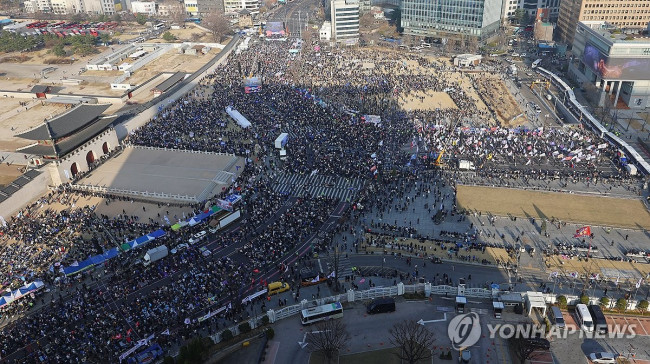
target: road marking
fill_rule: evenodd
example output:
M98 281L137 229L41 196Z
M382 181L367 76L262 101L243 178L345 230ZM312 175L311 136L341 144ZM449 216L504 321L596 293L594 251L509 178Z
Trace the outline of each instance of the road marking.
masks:
M417 323L424 326L425 324L430 323L443 322L447 321L447 317L446 312L442 314L444 318L442 319L426 320L420 319Z

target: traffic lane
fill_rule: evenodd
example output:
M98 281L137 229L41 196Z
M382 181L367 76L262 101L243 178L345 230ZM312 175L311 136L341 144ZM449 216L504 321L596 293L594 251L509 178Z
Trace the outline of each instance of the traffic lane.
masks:
M407 263L405 257L401 258L390 255L363 255L353 254L349 256L352 266L377 266L392 267L400 271L404 271L412 274L415 270L416 264L419 273L419 277L424 277L430 280L434 278L438 273L438 280L445 273L450 276L454 284L458 284L458 279L463 278L467 279L471 274L472 279L466 282L470 286L474 285L482 287L486 283L508 283L508 275L495 266L490 266L467 264L463 264L463 262L449 262L445 261L441 264L430 263L430 260L421 258L412 258L410 267ZM426 261L426 267L423 265Z

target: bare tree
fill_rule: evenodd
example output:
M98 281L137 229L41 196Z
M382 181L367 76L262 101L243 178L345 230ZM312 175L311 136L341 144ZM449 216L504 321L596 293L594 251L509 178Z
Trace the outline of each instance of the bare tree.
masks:
M511 346L518 357L522 363L528 359L532 359L539 354L534 354L538 349L543 349L542 342L520 337L514 337L511 339Z
M307 335L306 341L312 352L321 352L329 364L337 357L339 352L346 348L350 337L345 325L341 320L329 319L324 321L321 321L315 325L316 329Z
M206 28L211 32L213 36L215 41L220 42L224 39L226 35L230 34L231 30L230 23L222 14L216 12L212 12L203 19L202 25Z
M471 53L477 53L479 49L479 45L478 38L476 37L471 37L468 39L467 48L470 54Z
M169 12L168 18L176 25L183 26L187 17L187 16L183 2L173 1L174 0L164 3L168 6Z
M373 14L369 12L366 13L360 17L359 21L360 27L365 28L363 29L371 28L375 21Z
M396 323L389 331L391 343L400 349L396 354L400 360L406 361L411 364L431 358L432 354L431 349L435 341L435 335L424 326L419 324L415 320L410 320Z

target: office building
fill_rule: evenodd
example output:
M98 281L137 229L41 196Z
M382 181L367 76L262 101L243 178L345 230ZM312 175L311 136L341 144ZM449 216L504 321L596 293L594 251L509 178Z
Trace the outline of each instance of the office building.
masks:
M338 43L343 43L348 45L352 45L358 43L359 37L359 2L355 0L333 0L330 7L331 11L331 18L332 28L331 37Z
M576 56L569 66L568 74L580 85L593 84L600 93L599 106L604 106L608 96L613 104L619 106L622 101L627 107L640 109L650 106L650 39L639 35L623 34L621 30L601 21L587 21L578 23L574 39L572 52Z
M458 39L466 36L475 37L481 40L485 40L496 34L500 24L503 4L501 0L403 0L401 4L401 23L405 34L421 37L448 38Z
M214 12L222 14L225 10L225 0L184 0L185 12L190 15L195 16L205 16L209 14ZM233 7L234 10L230 10L230 12L236 13L243 8L240 8ZM240 0L236 1L230 3L236 5L243 2Z
M241 10L245 9L249 11L254 14L259 13L259 1L255 0L223 0L223 5L226 12L230 12L237 13Z
M557 27L560 41L569 45L573 44L573 40L578 23L584 21L604 21L624 31L633 30L646 29L650 20L650 1L622 0L561 0L560 9Z

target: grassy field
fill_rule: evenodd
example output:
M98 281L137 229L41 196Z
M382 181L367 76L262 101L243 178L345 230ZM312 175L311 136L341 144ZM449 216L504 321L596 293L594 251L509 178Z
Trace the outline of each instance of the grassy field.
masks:
M563 221L599 225L635 228L650 228L650 214L640 200L579 195L562 193L529 191L515 189L469 186L458 186L457 197L459 207L472 210L476 210L502 216L510 214L514 216L542 218L550 218L554 217Z

